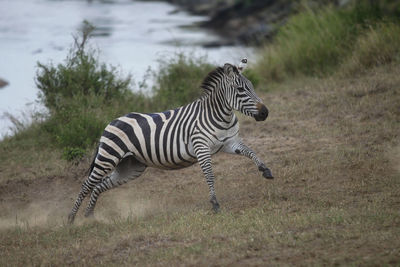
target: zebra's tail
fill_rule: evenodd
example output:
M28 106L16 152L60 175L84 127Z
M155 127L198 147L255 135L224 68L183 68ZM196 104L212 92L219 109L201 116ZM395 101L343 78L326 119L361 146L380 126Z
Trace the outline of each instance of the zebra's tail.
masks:
M92 162L88 170L87 171L86 175L89 176L92 172L94 168L95 164L95 162L99 149L100 145L101 144L97 145L96 152L94 154Z

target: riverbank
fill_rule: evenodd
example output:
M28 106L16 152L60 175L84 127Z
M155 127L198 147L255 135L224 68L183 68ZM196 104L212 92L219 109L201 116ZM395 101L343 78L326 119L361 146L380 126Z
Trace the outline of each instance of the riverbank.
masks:
M395 17L400 15L398 8L400 1L370 1L346 0L342 1L332 0L316 1L310 0L302 1L298 0L294 1L278 0L224 0L220 1L204 0L199 1L193 0L166 0L193 14L209 16L208 20L199 24L202 27L209 29L223 37L223 39L208 43L207 46L219 46L237 44L254 45L259 46L271 41L280 28L284 25L292 15L303 12L306 10L318 10L324 7L329 6L344 9L352 8L355 5L369 5L373 8L381 10L382 14L386 14Z
M218 1L206 0L199 1L193 0L166 0L193 14L209 16L208 20L199 24L202 27L209 29L223 37L223 39L207 44L209 46L216 46L237 44L256 45L261 45L268 41L271 41L273 37L277 32L280 27L284 25L290 16L302 10L306 7L316 9L328 4L335 6L342 7L347 5L352 1L341 1L329 0L316 2L312 1L260 0L253 0L249 1L241 0L237 1L229 0Z
M193 14L204 15L210 17L207 21L199 24L200 26L211 30L224 38L216 42L210 42L207 46L216 46L237 44L237 43L250 45L259 44L271 39L279 27L284 24L288 17L295 11L298 4L296 1L282 1L278 0L272 1L255 0L251 1L233 1L229 0L221 1L202 0L204 1L180 0L167 0L172 3L188 11Z

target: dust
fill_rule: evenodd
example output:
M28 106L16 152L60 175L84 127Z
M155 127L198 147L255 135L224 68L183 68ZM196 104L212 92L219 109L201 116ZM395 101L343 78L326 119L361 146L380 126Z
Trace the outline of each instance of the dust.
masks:
M148 216L155 213L162 211L164 209L160 202L153 198L142 198L136 195L136 191L129 188L118 188L110 191L106 193L99 198L98 203L95 210L95 219L102 222L109 223L118 220L131 219Z
M36 195L30 197L27 193L22 201L0 201L0 230L4 229L37 227L54 227L67 225L67 216L71 209L78 191L74 192L65 197L60 197L62 191L58 192L53 191L54 198L45 200L38 200ZM87 222L97 221L105 223L112 223L118 220L122 220L143 217L163 210L162 201L154 199L148 199L137 197L135 190L128 188L119 188L109 191L100 196L95 210L95 214L94 218L88 219L83 216L89 197L83 202L75 221L74 225L81 225Z
M4 229L18 227L24 227L47 226L55 226L63 224L63 220L61 215L61 211L60 207L52 206L52 204L44 201L40 201L38 202L32 202L21 208L17 208L8 213L4 216L0 216L0 229Z
M398 145L396 145L387 150L386 156L393 168L397 173L400 173L400 144Z

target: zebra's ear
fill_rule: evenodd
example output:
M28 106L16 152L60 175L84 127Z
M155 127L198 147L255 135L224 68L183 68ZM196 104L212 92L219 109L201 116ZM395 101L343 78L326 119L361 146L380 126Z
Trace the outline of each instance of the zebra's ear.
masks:
M246 67L247 65L247 58L243 58L239 64L237 69L238 69L241 74L242 72Z
M238 73L238 71L237 67L232 65L228 63L226 63L223 68L225 74L229 77L233 77L234 75Z

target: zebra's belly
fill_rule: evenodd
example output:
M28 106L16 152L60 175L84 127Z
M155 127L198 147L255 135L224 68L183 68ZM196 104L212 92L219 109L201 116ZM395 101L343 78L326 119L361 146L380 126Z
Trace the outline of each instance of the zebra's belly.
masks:
M185 168L190 166L196 163L197 161L197 159L192 160L194 161L175 161L175 163L171 164L172 163L156 164L147 164L148 167L152 167L160 169L169 170L173 170Z
M156 157L153 156L151 161L143 162L149 167L155 167L155 168L171 170L184 168L192 165L197 162L197 158L194 153L193 149L191 145L185 146L182 141L179 146L180 148L178 151L177 146L172 146L172 150L164 151L166 153L161 153Z
M176 164L170 165L165 165L159 166L161 165L153 166L149 166L152 167L165 170L176 170L185 168L191 166L197 162L197 160L193 162L181 162Z

